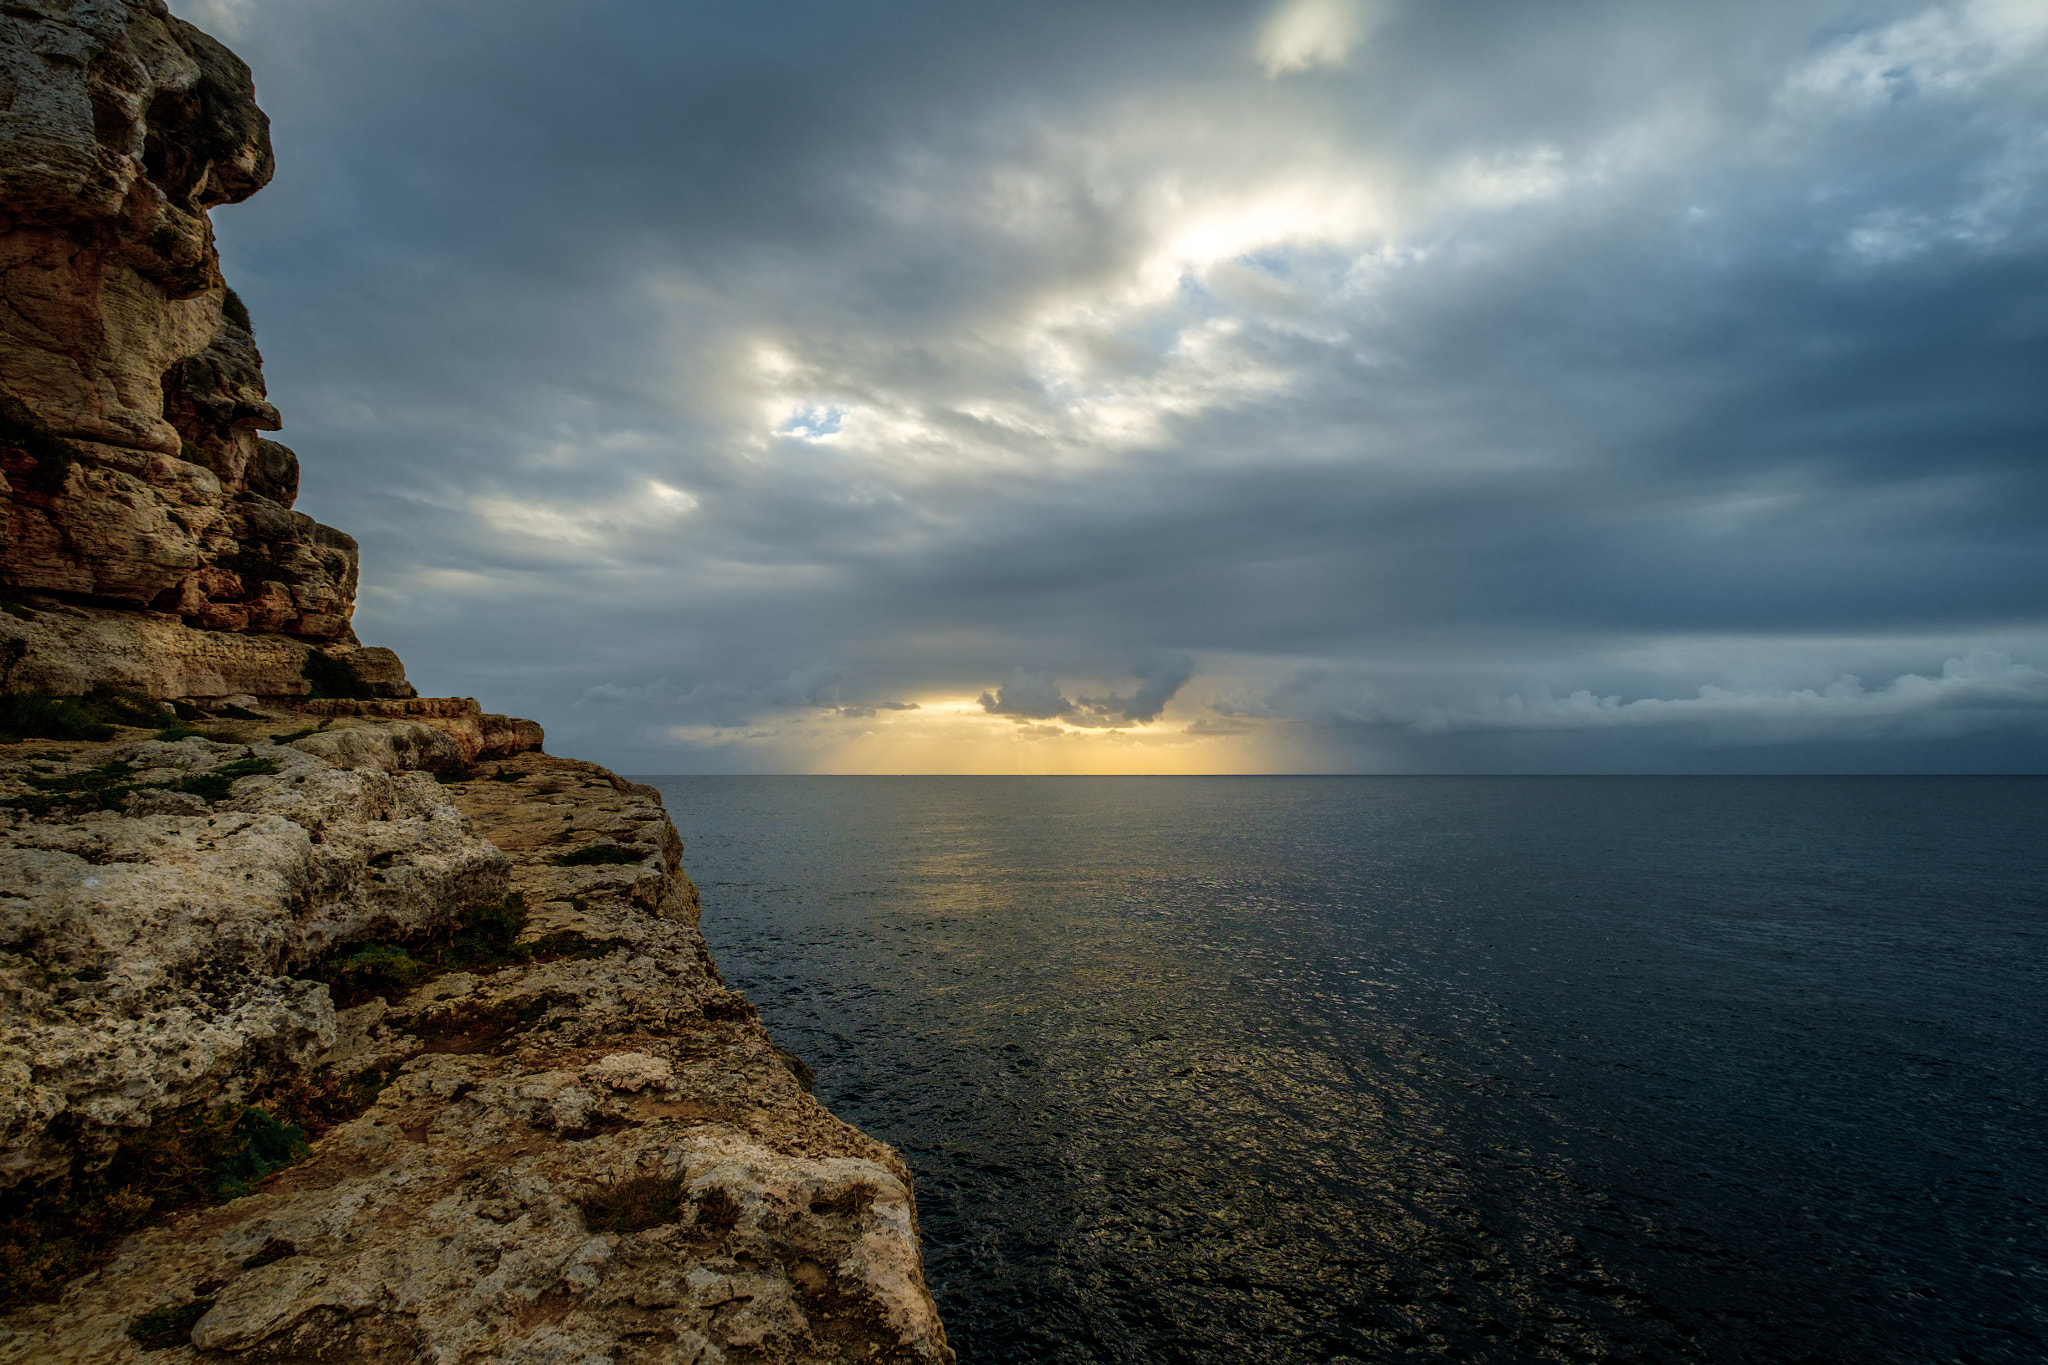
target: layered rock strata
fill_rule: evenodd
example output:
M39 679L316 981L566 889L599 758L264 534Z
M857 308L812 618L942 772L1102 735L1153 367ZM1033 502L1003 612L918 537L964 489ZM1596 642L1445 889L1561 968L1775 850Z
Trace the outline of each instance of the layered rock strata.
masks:
M153 0L15 0L0 10L0 499L4 499L0 583L84 603L147 609L206 632L284 636L319 642L347 640L358 571L354 540L291 509L299 485L296 455L259 434L282 425L267 397L249 319L223 283L207 210L247 198L267 183L274 167L267 129L247 67L227 49Z
M267 397L248 316L222 282L206 211L255 193L272 173L267 125L242 62L154 0L12 0L0 6L0 692L95 697L130 720L161 704L164 728L129 726L110 739L0 743L0 1262L1 1361L649 1362L951 1360L921 1269L909 1173L894 1152L830 1116L707 954L678 836L653 790L541 751L541 728L461 698L418 698L396 656L354 637L355 542L293 510L300 471ZM13 715L54 703L10 695Z
M18 592L0 598L0 687L76 695L104 685L153 697L184 700L204 707L241 696L287 705L306 698L316 689L305 671L314 649L345 662L369 692L384 698L408 698L414 693L398 655L387 649L361 646L352 640L311 641L284 635L198 629L171 613L114 609L46 594Z

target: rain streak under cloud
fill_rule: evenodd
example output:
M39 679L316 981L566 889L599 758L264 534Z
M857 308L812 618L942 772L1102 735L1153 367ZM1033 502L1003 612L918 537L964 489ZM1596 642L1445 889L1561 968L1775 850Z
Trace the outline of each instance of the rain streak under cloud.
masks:
M631 771L2041 770L2048 737L2048 0L1677 5L1317 0L981 6L418 0L173 0L252 62L280 156L271 188L215 215L230 280L249 301L312 513L363 541L362 637L398 648L424 692L471 694L546 724L552 746Z

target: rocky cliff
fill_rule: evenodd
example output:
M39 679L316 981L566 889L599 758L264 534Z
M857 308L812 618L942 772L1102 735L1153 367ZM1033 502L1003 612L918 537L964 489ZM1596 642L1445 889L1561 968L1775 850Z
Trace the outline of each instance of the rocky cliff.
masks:
M457 699L417 698L395 655L359 645L351 630L357 551L349 538L296 512L297 456L259 433L278 429L247 316L221 279L207 211L260 190L273 163L248 68L157 0L8 0L0 15L0 684L0 1361L942 1361L952 1358L922 1278L909 1174L894 1152L835 1119L810 1097L803 1065L775 1047L746 1001L725 988L696 928L697 898L657 792L541 750L540 728Z
M16 595L22 627L36 627L39 593L72 607L52 630L15 629L1 641L15 686L68 688L96 675L177 694L291 695L305 691L294 640L355 648L349 628L358 568L352 539L293 510L299 467L293 451L258 435L282 425L266 393L249 317L222 281L207 210L251 196L273 173L267 120L255 104L249 70L227 49L158 6L114 0L22 0L0 8L0 493L6 499L0 578ZM379 691L406 694L393 659L370 660ZM178 676L184 650L204 643L204 660ZM199 639L165 628L176 623L205 632Z

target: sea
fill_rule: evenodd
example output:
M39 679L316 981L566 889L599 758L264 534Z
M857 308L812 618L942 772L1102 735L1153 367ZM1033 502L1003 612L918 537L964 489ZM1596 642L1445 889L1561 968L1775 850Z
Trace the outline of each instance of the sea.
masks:
M703 897L703 929L730 985L747 993L778 1042L806 1060L830 1109L899 1149L914 1172L928 1279L963 1365L1003 1362L2048 1362L2048 779L1992 777L692 777L657 777Z

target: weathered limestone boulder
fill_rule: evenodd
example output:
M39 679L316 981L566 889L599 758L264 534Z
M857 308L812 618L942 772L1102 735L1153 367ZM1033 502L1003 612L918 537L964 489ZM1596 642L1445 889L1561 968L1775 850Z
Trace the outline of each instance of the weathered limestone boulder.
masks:
M417 771L457 774L466 766L460 747L444 731L417 721L395 721L366 724L348 724L326 729L291 743L293 747L341 767L392 772Z
M406 697L397 699L349 700L314 699L295 704L294 709L299 715L335 718L341 724L348 724L351 717L361 721L407 721L439 729L451 739L465 764L484 758L499 758L542 748L544 740L543 728L534 721L483 712L475 699Z
M268 129L246 65L155 0L39 0L0 8L0 494L7 514L0 532L0 583L168 612L204 630L281 632L324 641L345 636L357 588L357 548L350 538L290 510L299 482L295 455L258 435L282 425L267 397L249 319L222 282L207 209L252 195L272 174Z
M356 645L351 638L317 643L284 635L194 629L171 613L111 609L32 593L0 602L0 686L77 696L103 684L155 697L202 701L239 695L259 698L300 699L313 688L305 673L310 648L316 643L329 654L346 662L369 689L384 697L401 698L412 694L400 659L389 649Z

